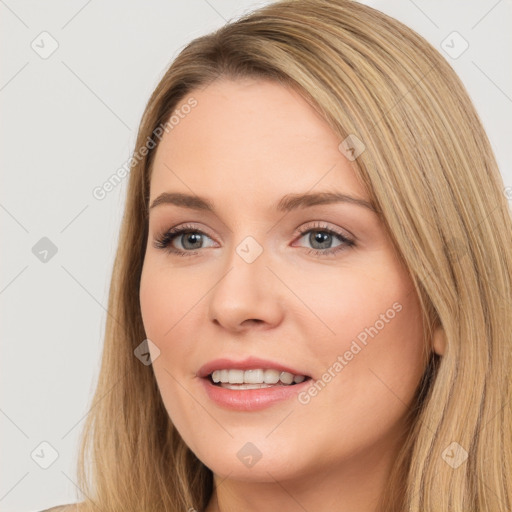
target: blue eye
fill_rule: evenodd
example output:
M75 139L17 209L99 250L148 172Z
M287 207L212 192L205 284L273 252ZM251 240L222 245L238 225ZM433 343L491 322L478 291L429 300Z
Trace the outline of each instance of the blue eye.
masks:
M323 256L330 256L355 245L354 241L351 240L341 233L333 229L327 227L325 224L318 223L313 226L307 226L298 230L301 235L300 239L306 238L311 247L308 251L308 254L313 254ZM341 242L337 245L332 247L333 240L337 238Z
M155 247L160 249L164 249L171 253L186 256L197 254L197 252L191 252L197 249L201 249L201 244L204 237L210 238L206 234L192 226L186 226L188 225L177 228L174 228L164 233L161 237L156 240ZM176 238L182 241L181 242L183 249L176 248L172 245Z
M307 236L307 242L312 246L307 250L308 254L313 254L321 256L329 256L335 254L340 251L345 250L355 245L354 241L348 238L343 234L323 224L317 223L316 225L303 227L296 234L300 235L299 240ZM182 256L190 256L197 255L199 249L205 248L203 245L205 239L213 240L209 236L200 230L196 229L193 225L185 225L180 227L170 229L155 241L154 246L159 249L165 250L170 253ZM175 239L180 241L182 248L178 248L174 246ZM339 244L332 247L333 242L338 238Z

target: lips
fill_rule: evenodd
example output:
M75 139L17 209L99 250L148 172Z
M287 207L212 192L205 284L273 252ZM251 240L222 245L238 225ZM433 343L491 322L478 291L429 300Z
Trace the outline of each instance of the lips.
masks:
M278 362L256 357L250 357L237 361L228 358L216 359L207 363L201 367L197 373L201 386L209 398L220 407L233 411L257 411L292 399L313 382L310 376L302 369L289 366ZM231 370L239 375L248 371L260 369L270 370L275 374L279 374L281 378L295 376L304 376L296 383L291 383L287 385L280 381L273 384L225 384L221 382L215 383L211 376L214 371L217 378L227 370L231 375Z
M291 400L312 383L312 379L304 369L293 367L274 361L253 357L249 357L238 361L227 358L214 359L202 366L196 374L203 390L212 401L224 409L243 412L257 411L281 403ZM286 384L280 380L274 384L236 384L214 383L211 373L215 372L217 381L220 374L224 375L227 369L231 379L231 370L236 375L251 373L247 370L262 370L273 372L289 382L291 375L304 377L297 382Z

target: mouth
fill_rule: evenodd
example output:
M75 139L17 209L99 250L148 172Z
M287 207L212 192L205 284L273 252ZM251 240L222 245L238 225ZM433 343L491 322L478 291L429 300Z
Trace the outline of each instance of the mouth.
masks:
M206 379L215 386L232 390L254 390L284 386L285 387L292 387L311 379L308 375L295 374L290 372L277 370L272 368L255 368L246 370L238 369L221 369L215 370L206 376Z
M243 360L237 360L225 357L213 360L203 365L198 371L196 375L203 385L203 389L209 399L222 408L233 411L256 411L291 400L311 385L314 379L298 366L294 367L281 362L250 356Z

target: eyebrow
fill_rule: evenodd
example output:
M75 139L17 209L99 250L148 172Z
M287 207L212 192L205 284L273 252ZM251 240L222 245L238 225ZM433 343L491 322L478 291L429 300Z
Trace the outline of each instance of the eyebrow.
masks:
M316 192L318 193L289 194L280 199L278 202L272 205L274 209L280 212L287 212L301 208L305 208L320 205L339 203L347 203L366 208L377 214L377 209L368 201L345 194L336 192ZM170 193L166 192L161 194L153 200L150 209L156 208L158 206L164 204L172 204L181 207L195 210L204 211L215 212L215 206L211 201L196 195L192 195L181 193Z

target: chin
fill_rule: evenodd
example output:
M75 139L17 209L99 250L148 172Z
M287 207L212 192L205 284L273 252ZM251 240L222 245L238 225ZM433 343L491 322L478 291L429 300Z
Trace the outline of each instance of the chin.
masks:
M303 447L285 446L279 441L272 443L263 434L260 439L253 442L246 440L242 442L234 439L222 445L218 443L214 450L201 449L195 454L212 472L222 478L236 479L242 481L275 482L275 480L287 480L295 478L306 472L308 465L303 451ZM253 435L245 439L256 439Z

